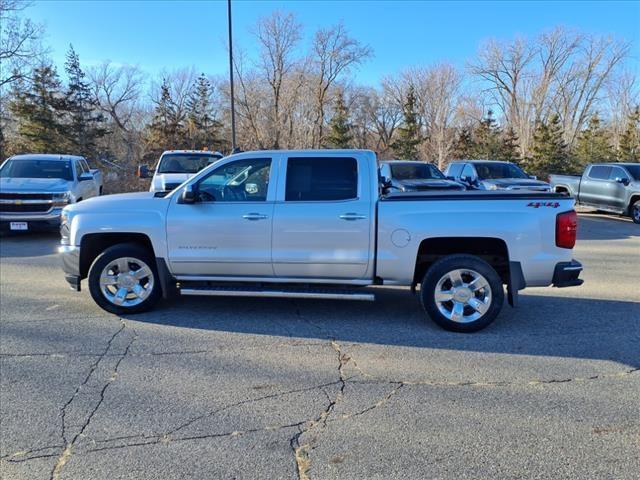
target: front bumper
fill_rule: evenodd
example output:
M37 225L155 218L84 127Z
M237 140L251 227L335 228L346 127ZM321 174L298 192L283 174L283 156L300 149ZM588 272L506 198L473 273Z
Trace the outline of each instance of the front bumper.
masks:
M58 248L58 252L61 260L63 270L65 275L65 279L73 290L77 291L81 291L80 262L80 247L76 246L63 245Z
M62 208L55 208L45 213L8 213L0 212L0 229L5 230L10 230L10 222L27 222L29 230L54 230L59 228L61 216Z
M553 286L561 288L565 287L578 286L583 284L584 280L578 278L583 268L581 263L573 259L571 262L562 262L557 264L554 271L553 282Z

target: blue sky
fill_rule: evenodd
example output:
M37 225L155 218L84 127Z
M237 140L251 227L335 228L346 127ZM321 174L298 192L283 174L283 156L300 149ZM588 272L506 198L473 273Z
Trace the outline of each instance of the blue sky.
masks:
M591 33L610 35L633 42L631 67L638 71L640 63L640 2L594 1L543 2L507 1L476 2L460 1L438 2L400 1L263 1L233 0L234 44L251 54L254 44L249 31L259 17L276 10L295 12L303 26L303 42L308 43L315 29L342 21L353 36L373 48L374 55L354 76L357 82L375 84L383 76L412 65L425 64L446 60L462 66L475 55L482 41L492 37L510 39L518 35L530 36L559 25ZM226 1L73 1L39 0L26 12L32 19L45 24L54 62L61 67L68 45L72 43L84 65L98 63L106 59L125 64L136 64L151 74L191 66L208 74L227 74L226 46Z

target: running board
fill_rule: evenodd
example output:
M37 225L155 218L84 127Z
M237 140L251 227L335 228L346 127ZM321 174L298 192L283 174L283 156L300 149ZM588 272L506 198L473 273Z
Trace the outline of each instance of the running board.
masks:
M198 287L180 288L181 295L196 296L250 297L291 298L346 300L375 301L375 295L371 293L366 293L350 290L312 288L308 289L292 288L269 288L229 286L212 286L208 287Z

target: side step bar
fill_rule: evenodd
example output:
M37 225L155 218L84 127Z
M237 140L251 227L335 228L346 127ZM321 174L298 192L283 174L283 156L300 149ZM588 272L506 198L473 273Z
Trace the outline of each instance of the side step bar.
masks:
M250 297L289 298L299 298L320 299L343 300L375 301L375 295L371 293L367 293L351 290L331 289L313 288L309 289L291 288L269 288L229 286L207 286L205 287L192 287L180 288L181 295L196 296Z

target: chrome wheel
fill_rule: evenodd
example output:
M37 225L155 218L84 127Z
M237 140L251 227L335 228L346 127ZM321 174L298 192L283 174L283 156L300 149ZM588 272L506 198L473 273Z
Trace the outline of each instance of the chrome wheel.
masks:
M441 314L453 322L462 323L468 323L480 319L489 309L492 302L492 294L490 285L486 278L476 271L468 269L457 269L444 274L437 283L434 293L435 303Z
M116 306L131 307L138 305L148 298L152 292L154 287L154 277L152 269L144 262L136 258L128 257L122 257L112 261L102 270L99 281L101 294L111 303Z

